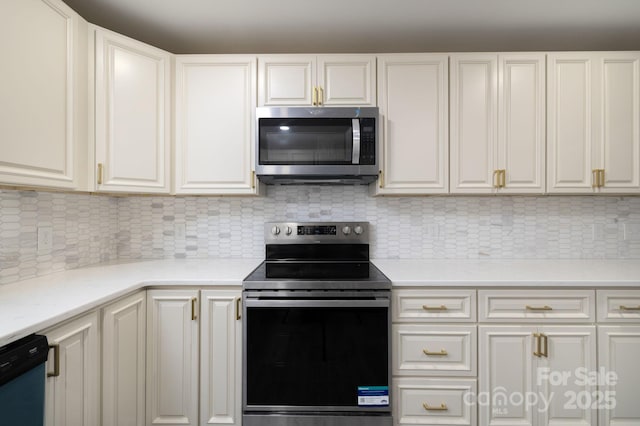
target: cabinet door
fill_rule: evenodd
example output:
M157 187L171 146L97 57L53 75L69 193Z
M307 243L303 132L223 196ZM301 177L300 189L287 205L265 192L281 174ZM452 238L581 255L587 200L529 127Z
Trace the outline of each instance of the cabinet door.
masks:
M251 56L203 56L179 56L176 61L176 125L175 158L175 192L185 194L254 194L258 191L253 173L254 125L256 86L256 58Z
M201 360L200 383L200 425L241 425L241 339L240 306L241 290L202 290L201 295Z
M169 193L170 147L170 77L171 55L164 51L106 30L96 28L95 47L95 86L96 118L95 122L97 177L97 191L154 192Z
M542 335L546 356L536 358L538 362L535 371L536 382L538 386L537 393L541 400L549 401L548 408L538 404L537 414L539 418L537 424L552 426L597 426L597 417L595 408L592 403L597 399L596 387L590 384L583 376L596 371L596 335L594 326L546 326L539 329Z
M597 165L594 159L595 125L593 119L595 102L593 90L593 55L588 53L554 53L547 56L547 140L548 147L547 168L547 191L551 193L593 193L592 170Z
M45 408L46 417L45 422L46 426L74 426L95 425L99 424L99 407L98 403L99 387L98 320L97 313L93 312L54 329L44 332L50 345L55 345L47 363L47 371L54 376L47 378L45 393L46 397Z
M336 106L376 106L375 77L376 57L372 55L320 55L317 60L318 76L317 85L320 89L319 100L319 105Z
M504 170L504 187L498 190L502 193L545 193L545 116L546 112L545 97L545 54L511 54L499 56L499 106L498 169Z
M259 106L312 106L313 100L313 89L316 82L316 56L304 55L275 55L273 56L260 56L258 62L258 102Z
M598 139L601 143L598 154L600 158L599 167L604 169L605 182L599 192L634 193L640 193L640 53L634 52L617 53L613 52L607 52L598 59L598 89L601 94L600 122Z
M2 55L2 77L0 81L0 128L2 132L0 139L0 184L39 186L62 188L81 188L85 179L87 116L86 100L87 96L87 23L61 0L33 0L29 1L0 1L0 13L5 19L0 28L0 51Z
M451 156L451 193L494 193L494 173L497 163L496 151L497 141L497 55L485 54L460 54L451 56L451 80L450 91L451 113L450 121L451 127Z
M428 54L426 55L390 55L380 56L378 66L379 98L382 127L382 176L374 187L377 194L423 194L448 192L448 55Z
M161 424L166 425L197 425L198 413L198 355L197 290L148 290L147 295L147 400L147 425Z
M600 384L599 390L604 392L604 400L599 412L600 426L632 426L640 424L640 404L638 404L638 383L640 383L640 370L637 365L640 358L640 326L598 326L599 367L603 369L606 374L614 374L612 378Z
M534 362L534 339L535 327L502 326L491 327L479 326L479 395L483 396L482 400L478 399L479 411L479 424L483 426L510 426L515 424L530 426L535 425L534 409L529 408L520 400L509 396L518 395L523 397L528 394L533 394L535 389Z
M102 426L145 426L145 372L146 360L145 356L146 338L146 296L144 290L123 299L108 306L103 309L102 336Z

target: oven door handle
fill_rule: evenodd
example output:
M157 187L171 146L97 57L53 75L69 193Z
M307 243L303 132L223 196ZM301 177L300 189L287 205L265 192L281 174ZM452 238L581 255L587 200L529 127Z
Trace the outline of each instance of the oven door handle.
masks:
M245 299L245 305L247 308L258 307L316 307L320 308L343 307L389 307L390 303L389 299L357 300L345 299L332 300L284 299Z

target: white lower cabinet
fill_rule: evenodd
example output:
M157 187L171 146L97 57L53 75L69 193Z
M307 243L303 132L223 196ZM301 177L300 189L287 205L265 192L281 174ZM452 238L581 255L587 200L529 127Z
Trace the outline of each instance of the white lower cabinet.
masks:
M147 353L147 424L178 425L240 425L240 364L238 358L240 345L239 300L242 292L235 290L148 290Z
M96 311L88 314L43 332L46 336L52 349L47 364L47 376L45 392L45 426L77 426L96 425L100 424L99 417L99 355L98 316Z
M638 392L640 380L640 370L637 363L640 358L640 290L597 290L598 310L598 320L602 325L598 325L598 360L599 370L603 372L599 385L603 400L599 414L599 426L631 426L640 424L640 405L638 401Z
M637 362L640 358L640 326L598 326L599 355L599 366L604 373L599 389L602 396L602 400L600 412L600 426L631 426L640 424L640 405L638 401L638 385L640 381L640 369Z
M146 332L146 292L142 291L115 302L103 308L102 315L102 426L143 426L145 422L145 400Z
M200 384L200 425L241 425L241 333L240 310L241 290L202 290L200 295L201 307Z
M583 378L585 374L596 371L596 341L595 326L479 326L479 386L478 401L480 426L512 425L567 426L597 425L596 409L592 407L597 394L596 386Z
M474 398L476 394L477 353L476 298L475 290L467 289L453 290L408 288L393 290L392 359L392 373L393 377L392 402L394 425L477 425L477 408ZM459 324L464 321L470 324Z
M197 425L198 407L198 335L197 308L198 290L149 290L147 294L147 408L147 425L161 424L166 425Z
M476 393L476 381L472 379L429 379L407 378L394 378L393 393L393 409L394 425L464 425L473 426L477 425L476 414L476 407L473 397Z

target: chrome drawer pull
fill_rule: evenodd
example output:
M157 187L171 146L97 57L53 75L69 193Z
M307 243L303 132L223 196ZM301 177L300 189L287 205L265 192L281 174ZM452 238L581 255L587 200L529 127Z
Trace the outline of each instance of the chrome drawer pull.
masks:
M428 356L444 356L448 355L448 353L445 349L441 349L441 351L437 352L431 352L427 349L423 349L423 353Z
M446 404L442 402L440 406L431 406L426 403L423 403L423 406L425 410L432 411L444 411L448 410L448 408Z
M526 305L526 310L537 311L551 311L553 308L547 305L540 307L536 307L528 305Z
M623 305L620 305L619 309L621 310L632 311L640 311L640 306L631 307Z
M430 311L443 311L449 309L444 305L437 306L432 306L424 305L421 307L425 310Z

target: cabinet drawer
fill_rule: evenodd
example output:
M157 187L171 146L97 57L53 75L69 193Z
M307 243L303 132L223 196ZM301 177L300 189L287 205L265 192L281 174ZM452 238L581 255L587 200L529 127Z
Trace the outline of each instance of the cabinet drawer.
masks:
M605 322L640 322L640 290L597 290L597 299L598 321Z
M431 322L435 321L460 322L476 322L476 290L424 290L400 289L393 291L393 306L392 313L394 322Z
M393 375L466 376L476 376L477 331L475 326L441 326L421 324L417 325L402 324L393 326L394 345L393 360Z
M546 322L547 320L555 322L595 322L595 293L591 290L479 290L479 322L488 321L505 322L509 321L526 322Z
M475 404L476 386L476 381L471 379L461 380L454 379L446 380L401 378L394 380L393 395L394 425L476 425L476 408Z

